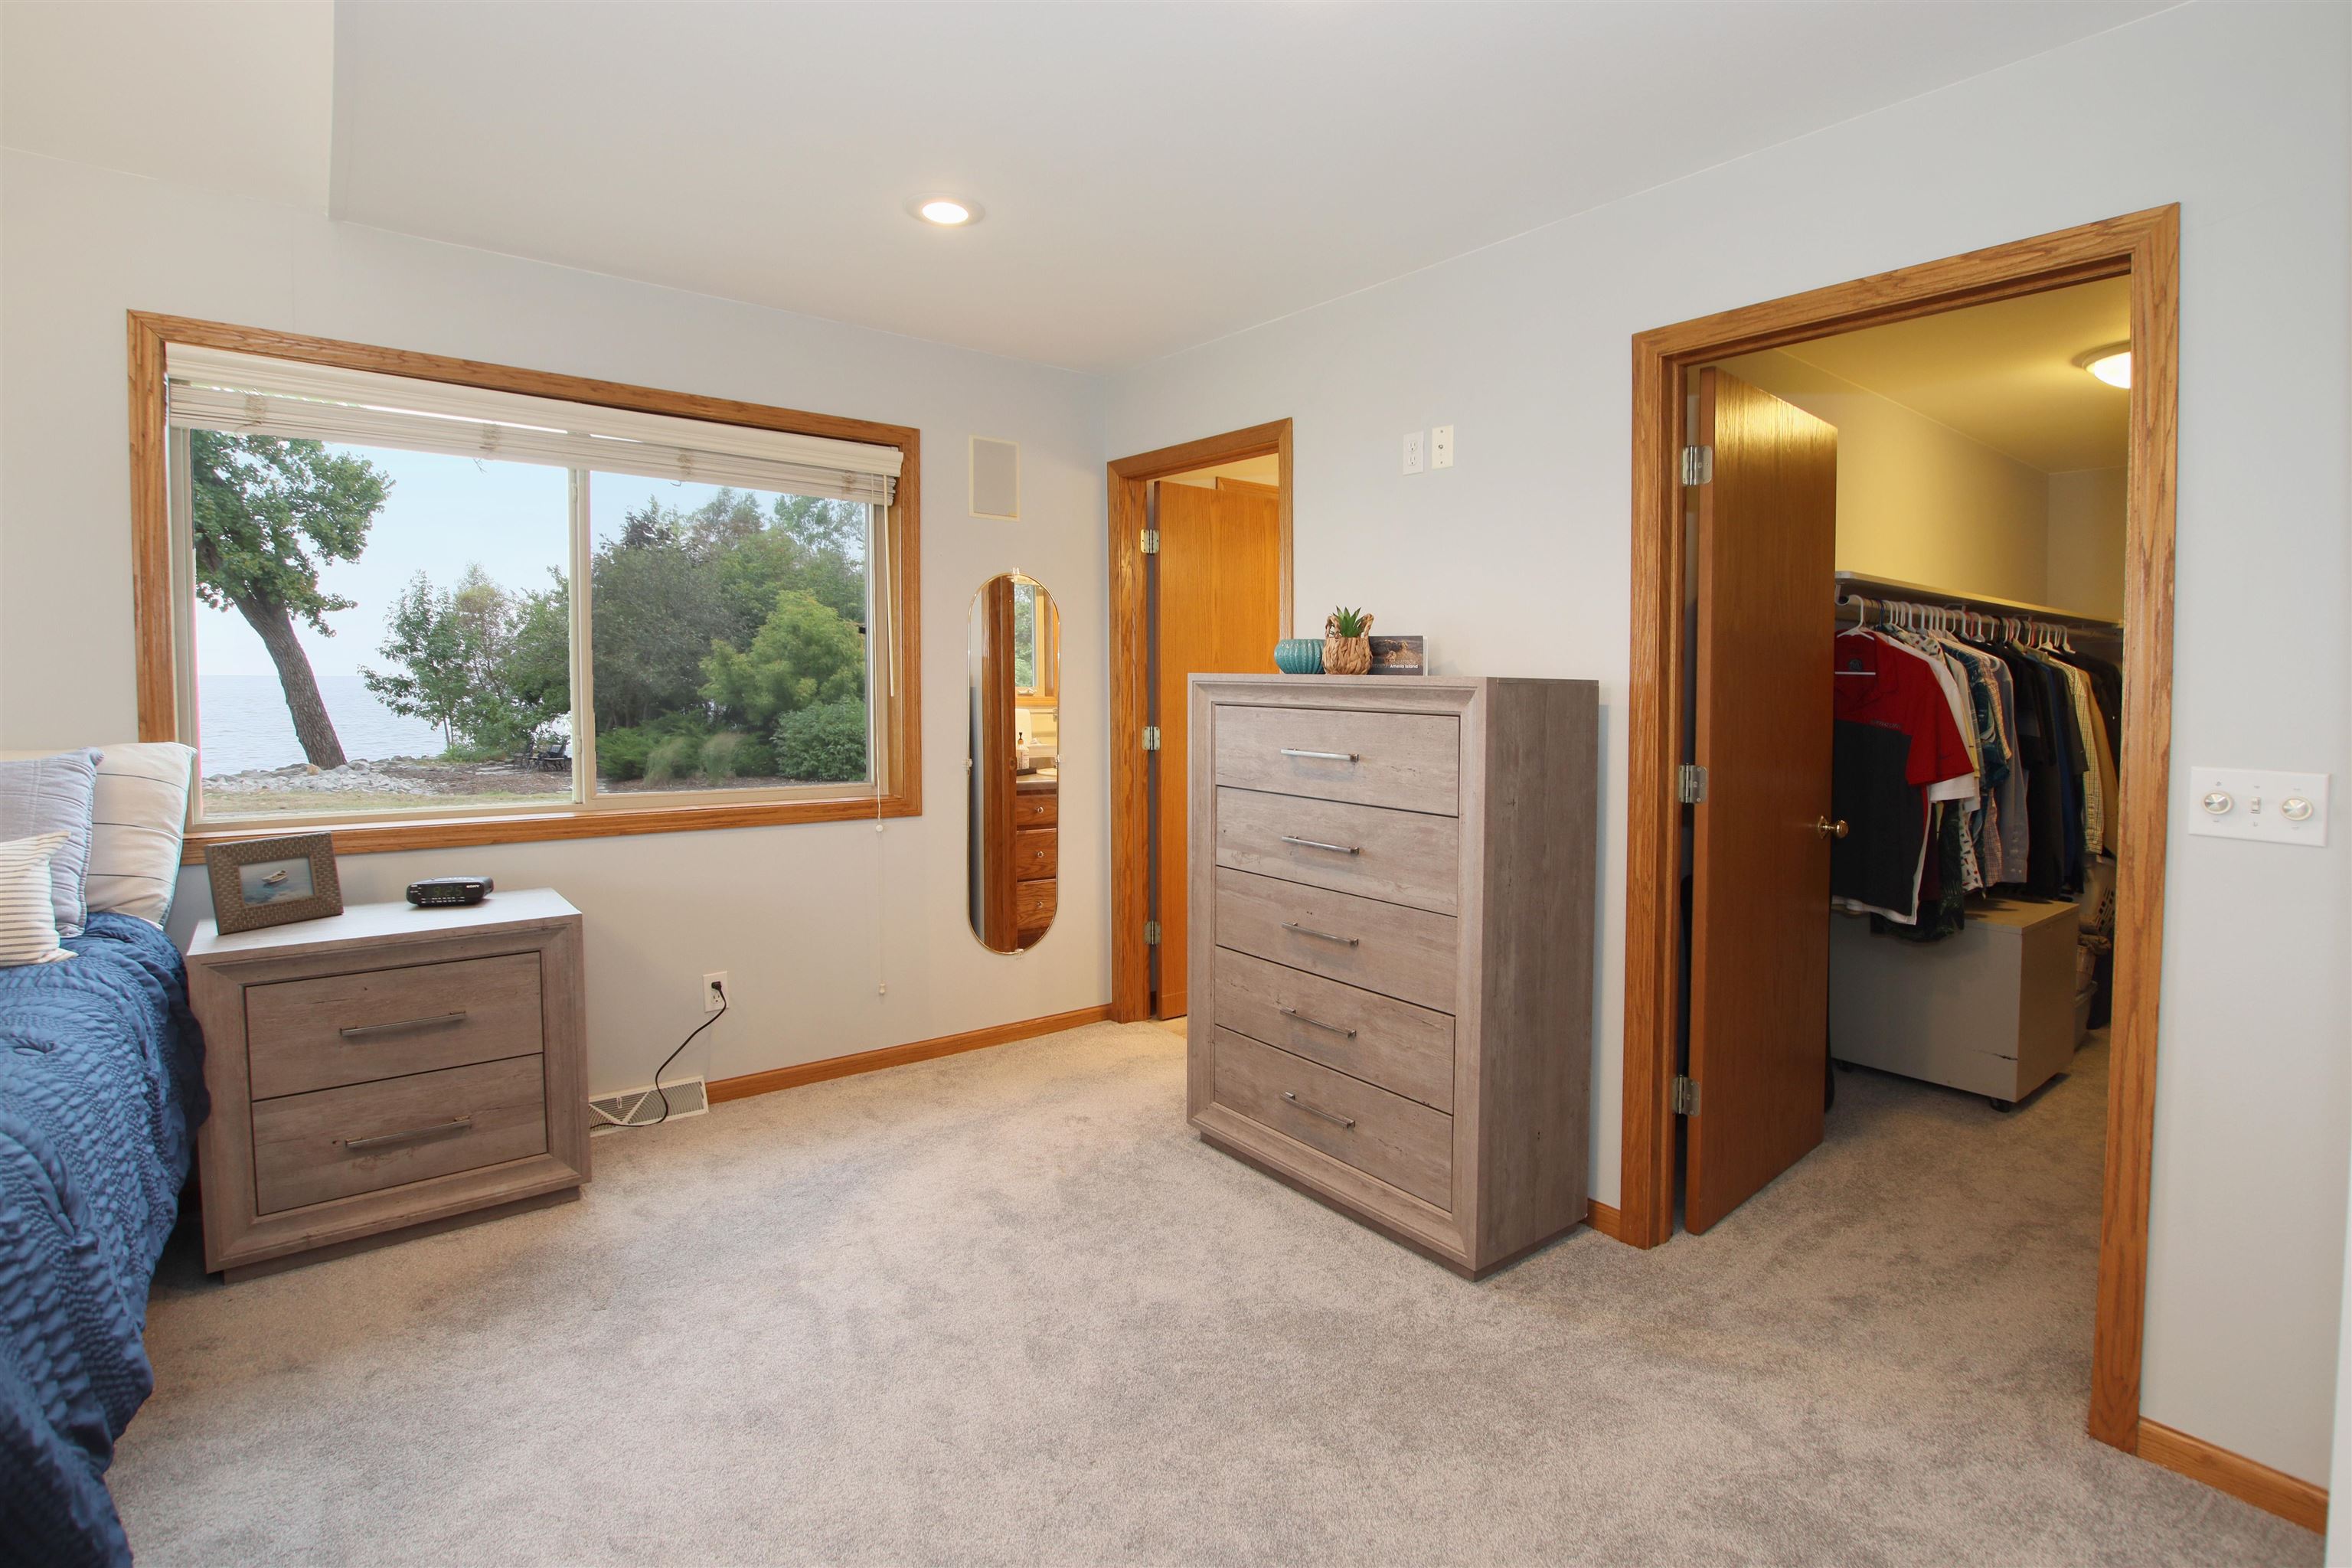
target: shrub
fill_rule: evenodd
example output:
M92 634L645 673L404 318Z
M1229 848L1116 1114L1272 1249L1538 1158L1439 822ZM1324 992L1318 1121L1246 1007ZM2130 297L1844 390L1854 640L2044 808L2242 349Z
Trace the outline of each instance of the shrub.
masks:
M723 731L711 735L702 742L700 752L701 771L705 777L714 783L734 778L772 775L776 762L771 746L755 737L740 731Z
M866 773L866 710L863 700L852 698L817 705L787 714L777 728L776 764L782 776L800 782L861 781Z
M613 780L632 780L643 776L648 753L660 738L647 730L623 728L604 731L596 738L596 765L599 775Z
M647 783L656 784L670 783L690 775L699 748L690 737L673 734L656 742L646 755L643 776Z

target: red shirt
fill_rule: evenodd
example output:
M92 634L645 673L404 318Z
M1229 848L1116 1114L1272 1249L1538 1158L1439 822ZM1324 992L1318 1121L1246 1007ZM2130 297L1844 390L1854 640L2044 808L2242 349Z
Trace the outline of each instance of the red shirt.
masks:
M1835 718L1904 731L1910 740L1906 782L1921 787L1973 773L1973 767L1941 684L1923 657L1866 633L1852 632L1834 638Z

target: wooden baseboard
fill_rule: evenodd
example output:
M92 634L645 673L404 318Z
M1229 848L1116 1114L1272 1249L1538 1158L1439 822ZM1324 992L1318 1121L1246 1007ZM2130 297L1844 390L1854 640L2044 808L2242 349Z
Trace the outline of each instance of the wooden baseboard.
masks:
M1587 1225L1592 1229L1612 1239L1622 1240L1621 1210L1595 1200L1591 1200L1588 1205Z
M1063 1013L712 1081L707 1085L709 1101L715 1104L1025 1039L1109 1019L1110 1005L1104 1004Z
M2137 1453L2145 1459L2212 1487L2313 1531L2326 1532L2328 1505L2327 1489L2143 1416L2138 1422Z

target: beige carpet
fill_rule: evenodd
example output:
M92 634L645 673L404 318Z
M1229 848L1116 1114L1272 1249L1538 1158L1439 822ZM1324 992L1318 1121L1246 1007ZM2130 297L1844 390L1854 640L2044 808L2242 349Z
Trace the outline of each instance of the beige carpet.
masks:
M1643 1254L1587 1232L1474 1287L1199 1144L1181 1125L1182 1044L1163 1027L1108 1026L720 1107L709 1117L596 1140L597 1179L584 1202L225 1289L179 1244L151 1305L158 1393L123 1441L112 1484L142 1564L382 1563L2316 1563L2319 1538L2084 1437L2102 1051L2017 1114L1876 1074L1843 1075L1830 1144L1711 1234Z

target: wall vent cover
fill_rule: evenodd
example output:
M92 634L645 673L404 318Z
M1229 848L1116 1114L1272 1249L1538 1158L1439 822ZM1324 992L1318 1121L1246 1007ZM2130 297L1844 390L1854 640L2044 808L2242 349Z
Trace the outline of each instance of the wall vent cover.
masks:
M971 511L973 516L998 521L1019 520L1019 445L1013 441L975 437L971 439Z
M662 1083L660 1094L650 1086L593 1100L589 1103L597 1119L592 1125L592 1131L610 1127L654 1125L663 1120L663 1096L667 1096L669 1104L668 1121L706 1113L709 1108L705 1079L698 1076Z

